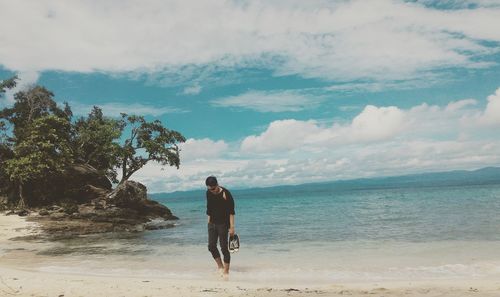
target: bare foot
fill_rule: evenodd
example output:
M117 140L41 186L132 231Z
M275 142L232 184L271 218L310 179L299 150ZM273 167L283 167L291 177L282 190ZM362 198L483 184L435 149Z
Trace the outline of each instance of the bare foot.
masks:
M228 281L229 279L229 273L224 272L222 275L222 277L224 281Z
M218 268L217 270L217 274L221 276L223 276L224 272L224 268Z

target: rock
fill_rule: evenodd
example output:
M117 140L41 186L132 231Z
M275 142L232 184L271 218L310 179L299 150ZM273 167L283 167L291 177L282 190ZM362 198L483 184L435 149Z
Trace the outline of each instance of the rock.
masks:
M78 214L80 218L89 218L95 215L96 208L92 205L84 204L78 206Z
M63 207L61 207L57 205L53 205L46 208L46 209L50 211L57 211L61 209Z
M133 228L134 233L135 232L141 232L145 230L145 225L141 224L138 225L136 225L134 230Z
M16 214L19 216L27 216L29 213L29 211L25 209L21 209L21 210L16 211Z
M107 203L122 207L127 207L131 208L139 205L147 200L147 191L146 187L142 184L138 182L132 181L126 181L121 184L107 196Z
M144 229L147 230L155 230L166 229L175 227L175 224L170 221L164 220L153 220L149 222L148 221L145 225L144 223Z
M69 215L70 215L74 213L78 213L78 206L75 204L65 205L63 212Z
M45 216L49 215L49 211L45 209L43 209L39 211L39 215L41 216Z
M178 219L167 207L153 200L147 199L147 189L143 184L133 181L126 181L111 192L107 190L90 185L85 188L96 198L84 203L74 204L70 200L62 207L55 205L39 212L40 215L31 219L41 224L43 230L54 237L61 238L78 235L107 232L141 232L145 230L153 230L169 228L175 226L170 220Z
M84 196L87 198L85 200L91 201L92 200L104 200L110 192L110 190L105 188L101 188L91 185L85 185L82 191Z
M144 215L151 219L157 218L159 217L168 220L176 220L179 218L175 216L174 216L170 210L170 209L156 201L147 199L143 202L139 211Z
M108 178L100 173L93 167L87 164L75 164L65 170L65 175L70 178L72 184L84 186L89 185L107 190L112 190L112 185Z
M71 201L77 204L87 203L94 199L99 198L103 199L112 190L112 185L107 177L88 164L74 164L64 170L62 174L51 178L47 187L39 184L35 187L45 199L59 203L62 201Z
M147 191L146 186L138 182L132 181L125 181L124 183L119 185L114 191L109 194L106 200L107 204L112 204L122 208L132 209L137 211L139 217L143 217L149 219L161 218L171 220L177 219L166 206L165 206L155 201L147 199Z
M55 213L51 213L49 216L51 220L59 220L67 217L67 214L65 213L57 212L53 212Z

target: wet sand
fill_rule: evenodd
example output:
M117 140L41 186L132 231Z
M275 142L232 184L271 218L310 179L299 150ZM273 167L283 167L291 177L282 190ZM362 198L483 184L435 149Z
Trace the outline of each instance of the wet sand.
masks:
M123 268L130 272L125 275L104 275L50 272L41 270L41 261L46 265L49 260L33 252L37 245L51 244L38 241L11 240L13 238L33 235L39 232L36 224L26 221L24 217L0 215L0 296L148 296L220 296L224 297L235 296L351 296L440 296L450 297L473 296L500 296L500 280L483 279L465 280L461 279L417 281L397 281L371 282L367 281L347 283L332 283L327 285L287 284L268 284L224 280L215 273L207 272L208 280L199 280L146 276L134 276L134 266L129 263L123 263ZM79 264L72 262L72 267Z

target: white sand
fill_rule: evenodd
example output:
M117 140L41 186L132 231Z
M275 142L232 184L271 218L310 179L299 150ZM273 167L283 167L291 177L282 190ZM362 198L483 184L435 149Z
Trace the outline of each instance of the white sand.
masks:
M48 272L41 272L39 262L41 257L36 255L30 251L30 247L46 243L34 242L12 241L11 238L33 234L38 231L35 224L26 222L24 218L16 216L6 216L0 213L0 296L107 296L220 296L224 297L235 296L366 296L435 296L456 297L467 296L496 297L500 296L500 280L456 280L388 282L333 283L329 285L315 286L308 286L303 284L299 286L287 285L263 285L258 283L226 281L220 280L216 277L205 281L185 279L168 279L156 277L110 276L103 276ZM134 267L123 267L132 271Z
M6 216L4 212L0 212L0 244L4 245L9 243L8 239L20 236L24 236L32 234L36 234L38 231L37 224L32 222L26 222L25 218L14 215Z

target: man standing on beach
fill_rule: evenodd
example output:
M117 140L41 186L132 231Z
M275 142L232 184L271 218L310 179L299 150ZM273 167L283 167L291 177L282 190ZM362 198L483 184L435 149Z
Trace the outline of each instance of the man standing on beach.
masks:
M234 201L230 192L225 188L219 186L216 177L210 175L206 180L207 191L206 192L207 203L208 227L208 248L217 264L219 270L224 278L227 279L229 274L230 260L230 254L228 246L228 231L231 236L235 234L234 223L234 218L235 214L234 207ZM220 245L224 263L222 263L221 257L217 245L218 238Z

